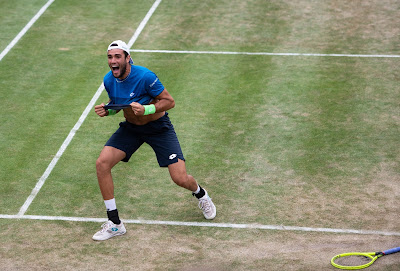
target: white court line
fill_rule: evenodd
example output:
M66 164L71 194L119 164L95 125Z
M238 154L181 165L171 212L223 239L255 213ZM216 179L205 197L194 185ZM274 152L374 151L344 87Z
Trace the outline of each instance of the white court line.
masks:
M307 56L340 57L347 57L370 58L400 58L400 55L376 55L354 54L324 54L302 53L280 53L258 52L237 52L215 51L192 51L170 50L153 50L135 49L131 49L130 52L151 53L155 53L178 54L209 54L232 55L251 55L274 56Z
M49 0L38 12L28 23L20 32L11 42L1 53L0 56L0 62L2 59L15 45L25 34L30 28L39 18L46 10L55 0Z
M379 231L369 230L340 229L328 228L322 228L304 227L294 226L272 225L250 224L212 223L214 222L190 222L168 221L144 220L134 220L128 219L122 222L129 224L154 225L163 225L176 226L197 227L223 228L240 229L248 229L271 230L292 231L309 232L332 233L350 234L367 235L400 236L400 232ZM75 217L53 216L48 216L26 215L21 216L15 215L0 215L0 219L23 219L36 220L59 221L84 222L94 222L101 223L106 221L106 218L97 218Z
M38 193L60 158L72 140L78 130L95 104L104 89L104 85L102 83L91 100L82 114L78 121L69 133L67 137L61 146L57 153L48 166L46 170L36 184L30 195L20 209L17 215L19 217L23 216ZM132 46L154 12L161 1L162 0L157 0L153 5L144 18L137 29L132 37L129 42L130 46Z

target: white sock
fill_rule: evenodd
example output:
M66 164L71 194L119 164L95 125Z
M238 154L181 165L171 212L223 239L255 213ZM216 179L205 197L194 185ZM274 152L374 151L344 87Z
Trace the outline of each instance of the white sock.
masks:
M105 205L108 212L109 211L115 210L117 209L116 206L115 198L108 200L104 200Z
M197 185L197 190L192 193L197 194L200 192L200 187L201 186Z

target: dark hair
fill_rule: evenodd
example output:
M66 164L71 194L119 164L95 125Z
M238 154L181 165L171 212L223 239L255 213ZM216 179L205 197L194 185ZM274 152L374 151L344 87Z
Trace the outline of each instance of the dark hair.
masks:
M124 50L123 49L125 56L126 59L129 54ZM118 44L116 43L114 43L110 45L110 47L113 46L118 46ZM111 47L111 49L112 49L112 48Z

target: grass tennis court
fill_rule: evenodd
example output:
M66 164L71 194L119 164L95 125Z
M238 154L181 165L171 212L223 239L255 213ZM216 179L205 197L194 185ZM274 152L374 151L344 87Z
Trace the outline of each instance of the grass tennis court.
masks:
M97 184L95 162L104 144L122 120L122 116L99 118L91 109L26 211L19 216L22 207L94 96L108 70L106 52L108 44L115 39L130 40L156 1L67 1L55 0L0 61L0 96L2 103L2 117L0 121L0 229L0 270L96 270L116 267L123 270L233 270L334 270L329 261L336 254L351 251L380 251L400 245L399 207L396 203L400 197L400 4L396 1L299 1L223 0L219 1L165 0L160 2L132 46L132 57L136 65L146 66L155 72L176 101L176 107L169 112L185 155L188 170L209 192L217 208L217 216L212 222L205 221L194 197L171 181L167 170L159 168L150 146L143 146L127 164L119 164L113 171L116 199L121 218L126 221L127 234L98 244L90 239L105 219L105 207ZM0 1L0 54L48 0ZM367 270L399 270L400 255L390 255L378 261ZM108 101L104 90L95 104Z

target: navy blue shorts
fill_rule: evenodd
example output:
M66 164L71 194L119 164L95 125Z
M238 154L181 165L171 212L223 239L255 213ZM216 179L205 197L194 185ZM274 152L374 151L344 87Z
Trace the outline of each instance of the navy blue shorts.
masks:
M171 164L178 162L178 159L185 160L177 137L173 126L168 116L168 112L165 115L157 120L151 122L144 125L135 125L126 121L119 124L120 126L116 132L112 135L105 145L113 147L123 151L126 153L126 157L121 161L128 162L133 153L144 143L149 144L153 149L156 155L160 167L166 167Z

